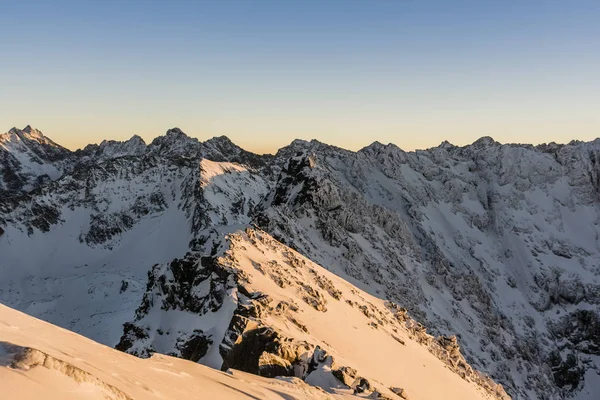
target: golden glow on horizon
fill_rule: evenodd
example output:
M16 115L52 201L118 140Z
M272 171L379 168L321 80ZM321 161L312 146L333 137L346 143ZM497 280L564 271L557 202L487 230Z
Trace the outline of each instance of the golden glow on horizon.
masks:
M373 120L367 119L363 121L350 117L345 120L327 119L306 119L293 122L274 118L268 121L255 120L245 124L243 119L205 123L198 121L186 124L129 120L111 124L105 119L98 119L95 124L89 124L89 118L72 118L69 122L44 120L30 121L19 118L15 121L0 118L2 133L14 126L21 128L29 124L60 144L73 150L91 143L99 143L103 140L127 140L136 133L149 143L172 127L179 127L189 136L197 138L202 141L217 136L225 135L240 147L259 154L272 153L296 139L310 140L315 139L328 144L351 150L357 150L374 142L393 143L407 151L438 146L444 139L456 145L466 145L483 136L490 136L502 143L528 143L535 144L554 141L560 143L566 143L572 140L592 140L600 136L600 117L586 118L578 121L559 114L550 115L544 120L527 116L516 120L494 120L482 115L475 115L471 118L459 118L433 114L428 117L407 119L403 121L385 119Z

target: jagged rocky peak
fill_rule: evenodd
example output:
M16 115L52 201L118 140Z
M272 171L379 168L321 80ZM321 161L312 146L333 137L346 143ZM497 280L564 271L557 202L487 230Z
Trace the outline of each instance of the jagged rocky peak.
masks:
M42 145L46 145L66 150L65 148L59 145L46 136L39 130L32 128L29 124L25 128L21 129L14 127L9 130L7 134L0 134L0 142L5 141L10 141L17 142L22 141L26 143L29 142L36 142Z
M135 134L128 140L124 142L127 143L135 144L139 145L140 144L145 146L146 144L143 138L136 134Z
M220 145L232 146L236 146L237 147L226 135L222 135L220 136L216 136L212 138L207 140L205 143L212 143Z
M39 138L45 138L45 137L41 131L33 128L29 125L26 126L26 127L22 129L22 132L26 133L29 137L34 138L32 137Z
M471 147L480 148L485 148L493 146L497 146L501 145L499 142L495 141L492 137L488 136L485 136L478 139L470 145Z
M116 153L120 155L140 155L144 153L146 149L146 144L144 140L138 135L134 135L129 139L125 141L104 140L99 146L103 153Z
M366 146L361 150L366 150L368 149L372 151L380 151L386 147L387 145L384 144L378 141L375 141L373 142L367 146Z
M448 150L449 149L453 149L457 147L457 146L454 145L447 140L445 140L437 147L439 148Z
M554 142L549 142L551 143L543 143L536 146L535 148L539 151L547 153L555 154L565 145Z
M377 155L384 151L386 149L386 145L385 145L378 141L374 141L374 142L364 147L357 152L360 154L364 154L369 156L373 155Z
M368 156L395 155L402 154L406 153L400 148L392 143L384 144L378 141L375 141L369 145L359 150L358 153Z
M5 135L12 136L16 139L20 139L22 134L27 132L24 132L24 129L20 129L16 127L14 127L10 129L9 130ZM30 129L32 128L28 125L24 128L26 129Z
M306 140L302 139L294 139L290 144L290 146L305 146L309 145L310 142Z
M20 189L32 183L40 176L46 175L54 179L60 176L66 160L72 155L71 151L59 145L46 136L42 132L27 125L24 129L12 128L8 133L0 134L0 175L4 180L13 182L8 185L14 189Z
M173 127L173 128L167 130L165 136L170 137L188 137L181 129L177 127Z
M15 191L28 191L39 186L46 181L58 179L62 174L72 153L67 149L57 144L37 130L33 129L28 125L22 130L14 127L8 132L0 135L0 190Z
M82 149L75 152L78 157L80 157L80 161L91 160L104 160L128 156L142 156L146 151L147 146L144 140L139 135L135 135L126 141L108 140L104 140L99 144L91 144Z
M41 140L46 139L42 132L38 130L33 128L28 124L25 128L21 129L14 127L10 129L8 133L17 137L20 139L34 139Z
M301 139L295 139L288 145L281 148L276 152L275 157L285 163L288 158L296 156L307 153L312 147L311 142Z
M137 146L146 146L146 143L143 138L136 134L134 134L126 143Z
M132 145L143 144L145 147L145 143L144 141L140 136L136 135L133 136L133 137L125 141L109 140L103 140L98 146L101 148L105 148L121 144L128 144Z
M286 156L290 154L294 155L295 153L314 151L319 148L326 148L330 146L315 139L308 140L300 139L294 139L290 144L279 149L276 154Z
M228 156L232 156L245 151L235 144L226 136L222 135L223 136L219 136L211 138L202 143L203 148L205 153L209 153L215 155L220 153L225 160Z
M334 146L332 146L314 139L309 141L302 139L294 139L290 144L279 149L276 153L276 157L281 158L285 158L311 152L314 153L326 151L329 149L339 149Z
M273 155L267 154L259 155L245 150L234 143L226 136L222 136L214 137L203 142L200 142L200 152L201 156L210 160L219 162L226 161L241 164L257 169L267 169L266 173L272 174L271 168L275 166L268 164L273 159Z
M154 139L148 147L151 153L167 156L173 156L196 157L200 156L200 142L195 138L190 137L183 132L180 128L175 127L168 130L165 134Z
M376 141L371 144L361 149L357 153L357 155L365 160L379 160L382 164L399 163L403 163L407 162L407 157L410 153L406 152L399 147L391 143L385 145L377 141Z
M4 133L0 133L0 144L6 143L9 142L16 142L20 140L20 138L17 133L19 129L15 128L11 128L8 132Z

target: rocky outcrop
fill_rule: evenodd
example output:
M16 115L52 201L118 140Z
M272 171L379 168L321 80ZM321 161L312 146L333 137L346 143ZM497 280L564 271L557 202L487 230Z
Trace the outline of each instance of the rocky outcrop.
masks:
M336 387L352 389L355 393L380 398L394 392L369 377L364 377L351 365L337 363L330 346L312 335L304 320L308 311L327 314L327 301L339 302L360 312L364 323L372 329L381 329L393 337L399 347L407 344L397 336L407 335L424 346L462 378L477 385L494 398L508 398L502 388L485 375L473 369L462 356L456 338L429 336L423 327L408 316L406 309L389 302L382 309L365 299L353 288L350 295L315 265L261 231L247 228L243 233L230 234L225 242L213 247L211 256L190 253L165 265L156 265L149 274L146 292L133 322L124 324L124 333L117 348L138 356L149 357L154 351L201 362L209 362L223 370L236 369L266 377L295 377L328 390ZM281 288L286 295L285 300L278 294L255 289L257 280L261 281L260 287L271 285ZM191 327L185 333L178 324L157 322L172 321L181 312L185 313L185 326ZM245 258L255 253L264 255L271 262L265 262L254 259L248 263ZM214 363L217 353L219 357L218 365ZM357 342L358 346L370 344Z

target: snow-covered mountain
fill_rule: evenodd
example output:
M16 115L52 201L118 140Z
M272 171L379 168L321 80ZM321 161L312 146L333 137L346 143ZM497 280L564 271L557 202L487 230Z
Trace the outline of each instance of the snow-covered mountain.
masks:
M63 174L65 165L65 159L71 154L68 150L50 140L39 131L28 126L21 130L13 127L9 132L0 134L0 193L12 190L30 190L48 180L55 180Z
M471 366L492 376L513 398L596 399L600 390L600 254L599 241L600 141L541 145L502 145L486 137L464 148L445 143L433 149L411 152L377 142L355 153L318 142L295 141L272 156L249 154L224 137L201 142L174 128L147 145L137 136L125 142L108 141L71 153L29 127L2 135L0 153L4 189L0 201L0 302L102 342L142 356L159 351L218 367L225 365L255 373L295 375L315 384L317 370L339 371L319 375L318 385L327 388L349 379L341 372L354 370L381 391L394 385L380 366L397 370L402 361L373 365L377 342L385 353L403 359L402 334L411 337L467 380L493 391L493 385L472 370ZM342 370L306 360L327 353ZM356 330L365 334L348 346L342 333ZM349 318L360 309L363 320ZM436 338L423 334L422 323ZM459 344L468 364L457 351Z

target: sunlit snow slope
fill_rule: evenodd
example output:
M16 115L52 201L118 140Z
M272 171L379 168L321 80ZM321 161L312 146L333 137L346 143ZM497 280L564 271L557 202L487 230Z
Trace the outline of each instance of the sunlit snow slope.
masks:
M238 371L222 372L191 362L158 354L149 359L140 359L99 344L81 336L4 306L0 304L0 397L4 400L126 400L237 399L329 399L346 397L342 395L330 395L297 379L280 380L263 378Z

